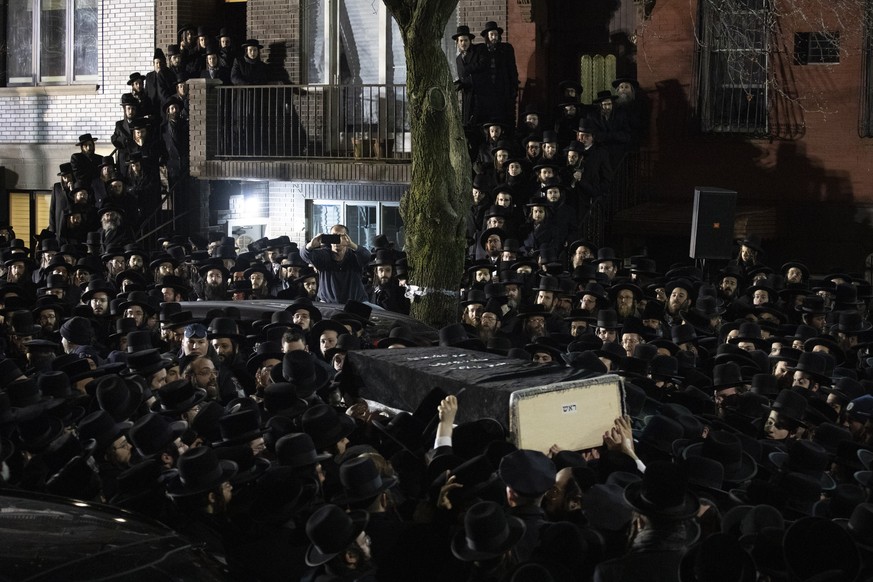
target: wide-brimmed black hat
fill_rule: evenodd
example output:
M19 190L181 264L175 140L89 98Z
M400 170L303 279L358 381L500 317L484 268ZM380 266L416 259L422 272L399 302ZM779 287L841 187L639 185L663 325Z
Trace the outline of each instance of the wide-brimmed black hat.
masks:
M155 313L156 309L148 293L141 291L134 291L129 293L125 301L121 302L118 307L119 312L123 312L127 309L134 306L140 306L146 314L151 315Z
M206 399L206 390L195 388L189 380L183 379L168 383L156 392L157 399L151 408L152 412L159 413L170 416L177 416L186 412Z
M452 347L474 349L483 349L484 345L480 339L471 337L464 325L460 323L453 323L439 329L439 345L445 347ZM518 316L522 317L521 309Z
M133 416L142 401L143 395L143 388L139 383L122 377L116 374L109 374L96 381L95 395L100 408L105 411L117 422L122 422Z
M622 326L618 321L618 319L616 311L612 309L600 309L597 314L597 320L595 326L599 328L603 328L609 330L619 330Z
M322 319L322 312L308 299L298 299L284 309L292 314L300 310L305 310L309 313L311 322L310 325L313 325ZM310 278L308 276L304 278Z
M830 467L830 460L827 450L820 444L814 441L798 440L791 440L788 444L787 451L778 451L769 453L768 457L770 462L780 471L787 473L792 472L799 473L816 478L821 484L821 488L826 491L834 489L836 484L832 477L826 472Z
M254 46L260 49L265 48L261 45L257 39L248 39L241 43L240 47L244 49L245 48L249 46Z
M820 384L830 385L832 372L835 362L834 358L822 352L802 352L796 366L788 368L788 372L793 373L799 371L807 374Z
M172 363L170 359L162 357L158 349L148 349L137 352L128 354L127 362L129 373L147 377L162 369L169 368Z
M98 451L105 449L110 445L120 436L132 427L133 423L128 421L116 422L106 411L100 410L91 413L87 415L78 422L78 435L82 440L95 439Z
M753 457L744 451L739 437L726 431L712 431L702 442L694 443L685 448L682 454L684 458L696 456L702 456L719 462L724 469L724 481L733 484L740 484L754 477L757 472L757 466Z
M128 437L141 456L148 457L162 452L166 446L172 443L184 433L188 426L186 421L174 421L164 415L153 413L148 413L138 419L130 429Z
M468 37L471 41L475 38L475 34L471 33L470 28L465 25L459 25L455 34L450 37L454 40L456 40L462 36Z
M313 465L331 458L330 454L317 452L314 442L308 434L304 433L289 433L279 438L275 443L276 460L280 465L294 468L298 468Z
M265 431L261 425L260 416L257 410L253 409L245 409L239 411L224 415L218 421L221 437L220 441L213 443L213 447L228 447L248 443L263 435Z
M355 428L355 421L347 415L340 415L331 406L320 404L311 407L302 415L301 424L304 431L311 436L318 450L324 450L351 434Z
M661 519L681 521L693 517L701 505L696 495L688 491L687 480L680 467L668 462L656 461L649 463L641 481L629 484L625 490L625 500L639 513Z
M315 511L306 522L306 533L311 543L306 553L305 560L308 566L318 566L329 561L341 553L357 538L367 525L369 519L368 512L361 510L346 512L336 505L327 504Z
M93 142L98 140L98 138L94 137L89 132L84 134L80 135L76 144L78 146L83 145L88 142Z
M235 462L227 460L220 460L212 448L205 446L201 446L187 451L180 456L177 463L178 474L167 482L166 486L168 495L172 497L184 497L214 490L223 483L230 480L237 472L238 468Z
M325 367L317 364L313 355L303 350L295 350L284 354L281 369L282 378L295 385L297 395L301 398L307 398L326 386L330 379Z
M376 347L380 349L386 349L393 345L402 345L406 347L419 347L421 344L416 339L409 328L405 326L396 326L391 328L387 337L383 338L377 342Z
M220 338L229 338L235 340L239 340L243 337L239 332L237 320L229 317L214 317L207 328L207 339Z
M805 415L807 407L807 401L802 394L789 389L781 389L770 409L778 412L780 417L784 417L799 423L803 424L803 419Z
M352 505L371 500L396 485L398 481L395 477L383 477L374 460L368 457L358 457L344 461L340 467L340 478L344 492L332 498L332 502L342 505Z
M284 355L281 347L281 343L277 341L266 341L259 343L255 353L246 361L246 368L249 373L254 374L265 360L270 359L282 360Z
M519 518L506 515L500 505L491 501L482 501L469 508L465 515L464 530L457 532L452 541L452 552L457 559L467 562L481 561L500 556L513 547L521 540L526 530L525 523Z
M504 31L504 29L498 26L495 21L487 21L483 30L480 32L480 36L487 37L489 31L493 30L497 32L502 35Z

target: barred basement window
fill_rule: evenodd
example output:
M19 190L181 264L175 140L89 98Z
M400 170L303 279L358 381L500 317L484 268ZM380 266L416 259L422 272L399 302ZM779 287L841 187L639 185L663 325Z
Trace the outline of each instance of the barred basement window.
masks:
M766 135L768 131L769 71L770 32L772 21L771 8L768 0L700 0L700 38L697 59L697 100L701 130L705 132Z
M840 60L840 32L801 32L795 33L794 41L795 53L795 64L801 65L816 64L838 64Z

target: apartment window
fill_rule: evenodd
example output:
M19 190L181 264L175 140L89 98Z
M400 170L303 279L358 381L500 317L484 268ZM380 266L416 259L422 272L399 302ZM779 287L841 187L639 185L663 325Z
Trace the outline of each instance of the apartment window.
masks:
M307 209L307 219L310 229L307 238L311 238L320 233L328 233L334 224L343 224L348 226L351 239L359 245L371 247L373 239L377 234L384 234L395 243L395 248L402 249L404 244L405 232L400 216L398 203L347 201L335 201L313 200Z
M794 41L795 53L795 64L801 65L818 64L838 64L840 60L840 33L836 32L801 32L795 33Z
M406 66L404 50L399 28L383 3L370 0L315 0L306 3L304 15L304 45L307 80L310 84L346 85L351 84L403 84L406 80Z
M7 84L11 86L34 85L58 85L95 82L97 77L98 0L7 0L6 33L7 56L6 61Z
M770 33L771 18L768 0L701 0L700 46L697 65L698 112L702 131L716 133L766 134L768 130L768 96Z

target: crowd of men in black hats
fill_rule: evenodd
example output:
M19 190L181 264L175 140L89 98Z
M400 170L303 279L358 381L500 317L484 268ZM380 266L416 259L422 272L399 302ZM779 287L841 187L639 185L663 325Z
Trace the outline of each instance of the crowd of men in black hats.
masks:
M585 580L732 581L869 580L873 574L873 364L869 282L842 270L815 277L800 260L767 267L761 240L751 235L739 240L737 258L709 277L695 266L678 262L662 272L649 256L624 257L581 239L566 245L513 245L504 224L486 227L475 239L482 256L464 274L460 321L439 330L440 347L484 351L528 362L532 372L557 366L622 376L626 414L605 430L602 446L587 451L516 449L501 418L455 423L461 400L436 386L414 411L385 411L360 398L365 380L346 362L350 350L429 348L410 329L400 326L374 341L370 301L400 312L410 308L403 287L405 258L384 236L369 250L355 243L341 224L299 249L286 237L257 240L240 254L231 237L174 237L154 254L103 231L101 240L42 236L34 250L3 228L2 357L0 361L0 486L107 502L160 520L201 543L237 577L246 580ZM271 298L293 299L289 307L248 323L235 307L217 308L198 318L179 301ZM330 318L319 299L340 303Z
M80 150L73 154L69 163L60 164L59 181L53 186L48 230L64 243L99 243L105 247L132 242L155 226L150 220L162 205L162 194L172 192L177 216L188 209L191 183L189 172L189 106L188 79L196 78L221 80L225 85L260 84L266 82L266 64L260 60L260 44L254 39L246 40L237 51L227 30L222 28L214 38L206 28L185 24L178 28L178 44L155 49L150 73L132 72L127 81L130 90L119 97L123 116L115 124L110 140L115 149L112 157L95 154L95 144L100 138L90 133L81 134L76 145Z
M363 269L396 266L403 256L383 236L374 255L352 242L345 227L337 225L299 251L284 237L258 240L238 255L231 238L168 240L165 252L152 257L134 246L89 252L47 237L32 253L19 238L5 242L2 296L6 357L0 361L0 454L3 486L105 501L161 520L208 547L239 579L386 580L446 578L481 580L754 580L758 573L777 580L863 580L873 574L873 505L868 501L873 457L873 332L869 317L870 285L857 275L835 271L815 278L802 262L792 261L775 270L764 263L761 241L753 235L738 241L738 257L709 278L692 264L674 264L662 274L648 256L619 258L613 249L575 240L569 265L544 257L473 264L466 275L461 321L438 332L442 348L479 350L527 361L532 369L567 365L595 376L613 372L623 377L627 413L605 432L603 446L588 451L517 451L499 418L455 424L459 400L436 386L414 412L382 411L359 398L365 380L345 365L350 350L422 348L423 339L401 325L376 342L371 336L371 306L353 299L326 318L318 301L319 282L348 273L310 268L338 253ZM233 306L196 317L178 303L186 298L225 299L231 296L293 298L290 307L247 323Z
M467 219L467 232L471 256L483 259L488 253L481 243L484 232L497 228L503 240L509 239L509 246L523 254L538 252L565 255L568 245L584 230L592 205L607 198L613 190L616 171L625 167L626 156L637 149L648 124L648 104L634 79L620 77L611 82L615 93L609 90L599 91L591 106L582 103L582 86L570 79L559 84L560 102L553 116L532 103L524 107L516 127L515 104L518 81L513 48L501 40L502 29L490 21L480 35L487 39L485 43L473 43L474 36L467 26L459 26L456 34L458 79L456 85L461 94L462 114L474 171L471 207Z

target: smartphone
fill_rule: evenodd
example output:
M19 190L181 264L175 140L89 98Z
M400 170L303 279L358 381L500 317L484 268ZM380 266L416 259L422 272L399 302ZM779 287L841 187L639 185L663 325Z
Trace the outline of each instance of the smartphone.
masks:
M327 245L336 244L340 244L341 240L341 235L335 234L322 234L321 239L322 244Z

